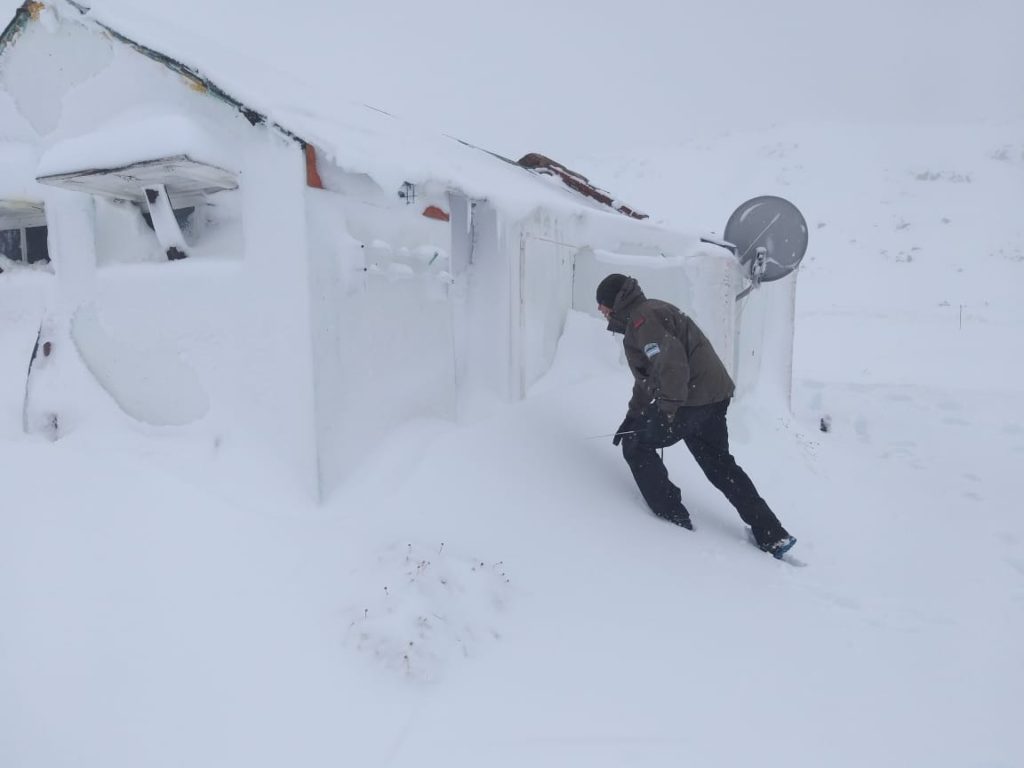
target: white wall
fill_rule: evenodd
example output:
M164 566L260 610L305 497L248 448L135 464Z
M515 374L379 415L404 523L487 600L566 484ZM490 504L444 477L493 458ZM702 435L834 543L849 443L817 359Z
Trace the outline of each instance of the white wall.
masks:
M310 314L317 454L318 492L321 498L326 497L342 475L345 433L340 405L344 386L344 336L337 320L338 306L365 285L365 263L363 246L346 233L344 217L339 215L338 195L308 187L305 191L309 250Z
M345 208L348 227L353 237L369 246L380 240L393 255L398 255L403 248L410 251L429 248L433 251L439 251L443 258L431 265L433 271L448 270L451 247L451 231L448 223L423 216L422 212L429 203L419 201L408 206L396 197L385 205L374 202L363 197L343 192L339 194L341 204ZM443 204L447 210L447 199Z
M252 373L244 383L259 399L265 410L260 420L263 436L309 492L318 496L316 417L314 388L312 311L310 305L311 268L309 260L309 239L307 226L305 160L298 144L266 128L255 128L245 146L241 190L245 255L241 281L247 298L244 315L246 335L254 335L262 341L254 359L247 361Z
M48 231L48 247L52 266L57 277L58 303L52 310L67 320L81 304L91 300L95 293L96 262L95 231L95 210L94 199L87 195L50 188L44 194L44 199Z
M0 274L0 435L8 439L22 431L22 412L26 389L28 366L43 316L53 288L53 276L43 272L21 270Z
M551 367L564 326L568 310L572 304L573 260L577 248L567 240L578 236L570 220L568 227L555 216L547 212L536 211L519 231L520 242L518 336L518 352L519 374L517 384L517 395L524 396L530 386Z
M324 496L356 469L358 462L400 424L416 418L452 418L455 413L455 351L448 257L450 230L445 223L422 218L419 207L407 206L397 200L387 211L342 194L306 189L311 261L312 316L320 476Z
M488 201L475 201L472 206L470 230L464 233L470 238L469 264L465 271L457 275L452 289L458 399L460 414L464 415L472 411L478 403L497 400L505 401L517 397L518 374L513 371L512 307L513 275L518 279L518 238L504 226L498 213ZM464 230L462 221L455 221L459 231Z
M788 411L791 400L796 296L798 270L788 276L779 280L763 284L738 302L736 309L738 330L736 352L737 377L737 396L756 398Z

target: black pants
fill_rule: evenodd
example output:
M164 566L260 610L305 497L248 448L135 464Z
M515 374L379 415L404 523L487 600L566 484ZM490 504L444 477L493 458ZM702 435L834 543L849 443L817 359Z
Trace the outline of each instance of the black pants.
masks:
M722 492L737 510L743 521L751 527L758 542L774 541L788 534L765 501L761 498L749 477L737 464L729 450L726 413L729 404L728 400L704 406L686 406L679 408L671 422L655 407L649 407L636 434L625 436L622 442L623 454L645 500L656 515L674 521L688 518L689 514L681 499L680 489L670 481L666 468L656 450L683 441L711 483Z

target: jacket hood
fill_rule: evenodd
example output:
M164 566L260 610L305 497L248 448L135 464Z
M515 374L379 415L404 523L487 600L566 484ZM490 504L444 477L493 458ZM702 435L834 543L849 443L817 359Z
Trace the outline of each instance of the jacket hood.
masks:
M633 308L647 300L635 278L628 277L617 294L608 323L607 329L614 333L625 333L630 314Z

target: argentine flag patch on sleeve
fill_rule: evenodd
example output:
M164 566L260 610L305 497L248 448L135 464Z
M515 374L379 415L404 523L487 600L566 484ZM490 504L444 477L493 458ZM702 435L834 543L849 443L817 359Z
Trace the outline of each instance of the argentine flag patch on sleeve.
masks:
M658 344L653 342L644 346L643 350L648 359L653 359L656 355L660 353L660 348Z

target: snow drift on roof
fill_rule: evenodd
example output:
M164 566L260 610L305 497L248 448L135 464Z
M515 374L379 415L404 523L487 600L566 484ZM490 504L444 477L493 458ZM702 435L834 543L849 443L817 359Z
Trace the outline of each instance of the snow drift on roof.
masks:
M132 164L161 158L185 155L195 161L237 171L238 162L234 152L196 120L177 114L144 114L122 115L94 132L59 142L42 155L36 174L40 177L91 169L124 167Z

